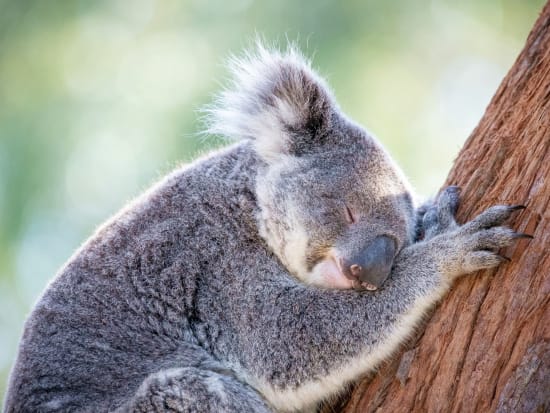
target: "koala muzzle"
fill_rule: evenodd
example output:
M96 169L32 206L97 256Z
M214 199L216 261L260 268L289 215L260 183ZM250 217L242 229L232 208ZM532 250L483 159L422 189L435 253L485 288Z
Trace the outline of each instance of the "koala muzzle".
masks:
M395 241L389 237L385 236L378 236L360 252L349 260L344 260L344 267L352 279L357 280L361 286L371 291L378 289L388 277L391 271L396 251Z

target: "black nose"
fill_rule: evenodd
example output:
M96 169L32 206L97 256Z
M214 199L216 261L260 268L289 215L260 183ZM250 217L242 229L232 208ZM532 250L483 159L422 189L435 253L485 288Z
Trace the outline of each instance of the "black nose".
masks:
M396 251L396 243L392 238L385 236L378 236L360 252L344 264L352 278L356 279L369 289L375 289L381 286L390 274Z

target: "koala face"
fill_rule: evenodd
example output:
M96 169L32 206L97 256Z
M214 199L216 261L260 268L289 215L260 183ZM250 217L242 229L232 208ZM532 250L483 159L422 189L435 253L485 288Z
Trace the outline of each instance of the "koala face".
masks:
M223 93L211 112L213 121L208 131L250 140L264 164L258 172L256 187L257 197L261 212L258 221L260 234L291 273L304 282L330 288L365 288L371 290L378 288L388 276L395 256L411 240L414 229L414 214L409 186L399 169L375 139L341 113L324 81L311 68L309 64L298 52L291 50L283 55L266 51L260 48L258 55L233 62L234 81L231 89Z
M279 258L296 277L307 283L329 288L377 289L389 275L395 257L402 248L411 242L414 226L414 210L408 184L384 150L369 136L357 127L341 123L333 143L320 148L308 155L282 157L268 166L257 182L258 201L261 209L260 224L261 234Z

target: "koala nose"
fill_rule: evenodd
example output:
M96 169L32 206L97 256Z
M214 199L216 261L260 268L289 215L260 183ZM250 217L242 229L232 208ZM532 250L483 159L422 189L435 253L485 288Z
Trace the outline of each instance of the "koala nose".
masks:
M352 278L360 281L361 285L370 290L376 290L386 280L390 273L396 251L396 245L394 240L386 236L378 236L360 252L349 260L346 265Z

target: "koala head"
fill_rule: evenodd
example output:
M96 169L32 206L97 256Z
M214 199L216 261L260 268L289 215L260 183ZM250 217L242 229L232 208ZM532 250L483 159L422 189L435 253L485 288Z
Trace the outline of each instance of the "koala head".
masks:
M294 49L284 53L268 51L259 46L257 53L233 62L234 83L231 88L223 93L214 109L210 131L234 137L250 139L263 162L257 176L256 191L260 212L258 219L260 233L275 254L294 276L306 283L331 288L376 290L389 275L395 257L402 248L411 242L414 232L415 216L410 187L402 173L379 143L366 131L348 119L340 111L324 81L312 70L309 63Z

